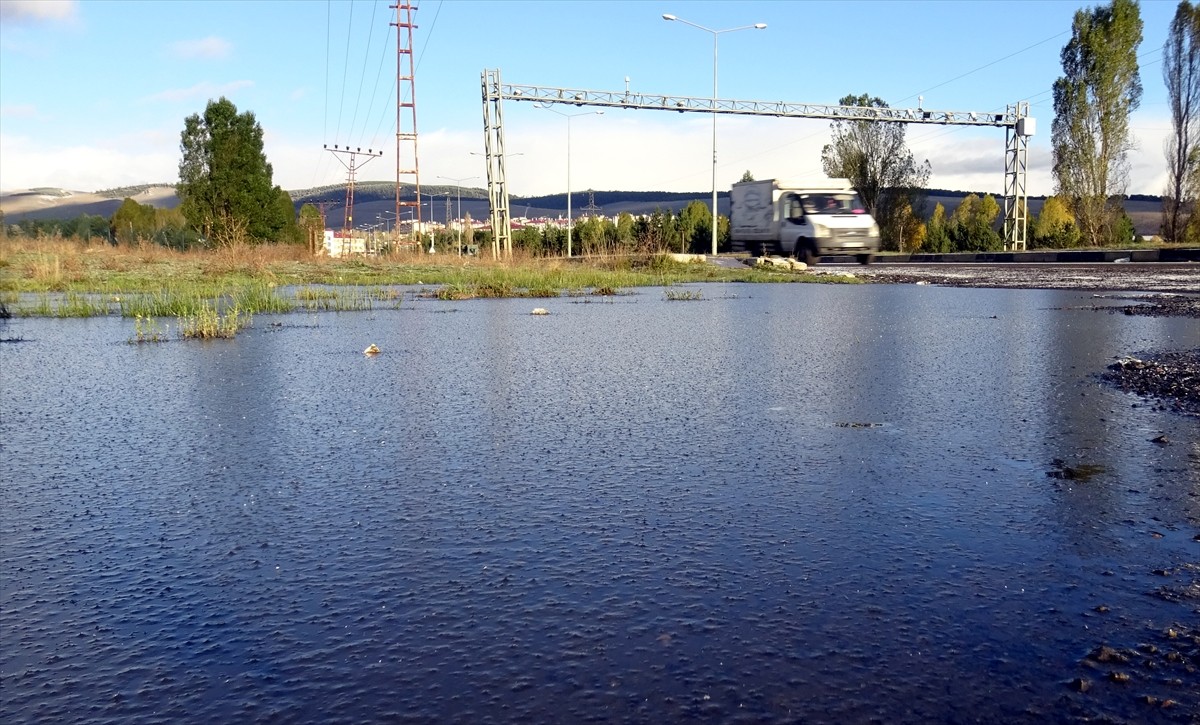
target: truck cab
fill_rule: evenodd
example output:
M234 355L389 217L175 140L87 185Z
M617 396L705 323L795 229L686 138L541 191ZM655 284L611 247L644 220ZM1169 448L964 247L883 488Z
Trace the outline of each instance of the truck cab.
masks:
M858 196L852 189L838 190L790 190L781 192L779 203L781 214L779 243L782 253L794 256L812 264L825 254L853 254L864 264L879 250L879 230L872 217L867 213Z

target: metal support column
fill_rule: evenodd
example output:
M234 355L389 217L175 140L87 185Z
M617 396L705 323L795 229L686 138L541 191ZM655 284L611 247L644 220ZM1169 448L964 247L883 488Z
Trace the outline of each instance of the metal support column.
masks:
M502 97L500 93L500 70L484 70L482 77L483 110L485 134L485 156L491 218L493 257L498 259L502 251L511 258L512 251L509 197L505 174L505 161L502 113Z
M1011 251L1023 251L1027 249L1028 201L1026 188L1028 159L1028 139L1034 132L1033 119L1029 117L1029 102L1020 102L1009 105L1006 115L1016 119L1012 126L1006 126L1005 183L1004 200L1004 239L1005 249Z

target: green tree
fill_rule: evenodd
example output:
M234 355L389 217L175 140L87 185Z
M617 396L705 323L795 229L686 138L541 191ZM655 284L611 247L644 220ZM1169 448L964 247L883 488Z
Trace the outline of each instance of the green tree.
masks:
M710 207L701 201L691 201L683 208L678 216L676 238L678 243L674 248L682 252L693 252L697 250L711 249L712 229L711 223L712 217Z
M278 225L273 240L285 243L296 244L304 243L306 239L297 221L297 214L294 203L289 193L276 185L273 190L273 223Z
M1001 237L995 228L995 223L1000 211L999 205L991 195L986 195L982 198L970 193L954 211L948 224L948 232L954 248L958 251L975 251L1000 249L1003 245Z
M1066 200L1057 196L1050 196L1046 200L1032 226L1032 233L1034 244L1039 247L1058 248L1071 248L1079 245L1080 233Z
M213 244L224 245L245 242L275 241L286 231L290 220L294 220L294 211L283 214L280 190L272 181L273 171L263 152L263 131L252 112L239 113L233 103L223 97L209 102L203 115L193 114L186 119L181 138L181 158L176 192L181 201L180 207L188 222Z
M937 203L928 224L923 246L923 251L931 253L942 253L950 251L952 244L949 234L944 205Z
M618 217L616 224L616 233L618 245L628 248L634 243L634 230L635 224L633 216L627 212L621 212Z
M822 165L824 172L831 178L847 178L858 192L867 211L885 228L897 222L893 219L906 202L910 209L921 209L924 204L921 192L927 184L931 169L928 161L917 164L905 141L906 127L902 122L858 121L835 121L831 123L832 141L822 149ZM849 95L839 100L840 105L879 108L889 107L882 99L864 94L859 96Z
M600 218L588 215L576 222L573 229L575 240L578 245L578 253L585 254L594 254L600 251L600 247L603 236L603 225Z
M512 235L514 249L521 249L533 256L541 256L542 252L542 241L543 235L541 230L535 226L523 226L513 230Z
M140 204L131 198L125 198L110 220L110 235L114 243L127 244L134 244L139 241L152 239L156 231L156 220L154 207Z
M895 213L894 224L891 231L897 235L891 247L901 252L915 252L923 246L926 235L928 231L926 226L914 212L906 199L901 201Z
M672 251L679 248L679 230L678 223L673 213L658 208L648 217L640 217L635 221L634 230L638 251L649 252Z
M755 180L753 175L750 170L745 170L739 182L751 182Z
M1165 149L1167 164L1167 184L1163 197L1163 218L1161 230L1164 239L1172 242L1185 240L1189 226L1188 219L1194 212L1197 194L1200 189L1200 5L1193 6L1188 0L1182 0L1178 6L1163 47L1162 70L1167 90L1172 123L1172 135L1168 137Z
M1087 243L1096 246L1111 242L1122 210L1114 198L1124 193L1128 182L1128 152L1133 146L1129 125L1129 114L1139 106L1142 92L1136 52L1142 38L1142 23L1136 0L1113 0L1110 4L1076 12L1072 28L1072 38L1062 50L1061 57L1064 75L1056 80L1053 87L1055 118L1052 125L1053 169L1058 192L1071 200L1073 213Z

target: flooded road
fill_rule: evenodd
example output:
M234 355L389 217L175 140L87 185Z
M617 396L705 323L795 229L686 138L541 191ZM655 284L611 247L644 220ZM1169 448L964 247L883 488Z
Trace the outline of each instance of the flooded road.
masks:
M1200 714L1196 669L1200 664L1200 420L1106 385L1099 377L1117 358L1198 347L1200 320L1105 313L1090 293L1065 290L962 289L911 285L707 285L694 285L702 299L675 302L654 288L615 298L406 302L400 310L259 317L234 340L131 345L133 322L114 319L11 321L0 357L0 717L6 722L777 722L1084 721L1193 722Z

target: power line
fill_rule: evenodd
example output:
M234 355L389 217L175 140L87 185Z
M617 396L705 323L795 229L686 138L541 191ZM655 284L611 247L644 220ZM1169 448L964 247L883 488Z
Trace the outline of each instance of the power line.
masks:
M372 6L372 13L370 22L368 26L368 36L366 45L364 50L363 69L360 75L360 79L359 88L356 97L355 109L350 128L351 135L353 135L356 124L363 91L363 84L366 75L367 61L369 56L371 43L373 38L373 34L375 15L378 5L378 0Z
M327 137L328 123L329 80L330 58L331 16L331 6L332 0L326 0L327 6L326 30L325 81L323 103L323 137ZM313 174L309 187L315 187L324 165L325 159L323 153L314 165ZM324 224L324 217L322 213L322 221Z
M965 73L901 99L899 99L899 104L903 102L954 82L1032 49L1061 36L1066 34L1071 31L1063 31L1035 43L1025 48L995 60Z
M390 120L389 133L394 134L396 130L394 116L389 113L394 108L395 88L393 87L385 104L375 132L372 136L373 141L378 138L385 122ZM435 15L425 36L425 41L415 61L414 73L420 66L420 62L433 34L442 5L441 0L439 0ZM414 5L414 10L418 9Z
M377 95L382 72L385 62L390 57L391 51L390 39L385 41L381 49L380 56L380 60L372 90L372 94L364 120L364 125L363 134L366 134L369 118L373 113L375 106L375 99ZM374 146L377 139L378 132L372 136L371 142Z
M350 12L347 27L346 49L345 54L343 70L343 76L341 96L339 107L337 131L335 133L335 138L340 138L340 126L345 103L345 99L346 81L348 73L350 46L351 34L353 18L354 0L350 0Z

